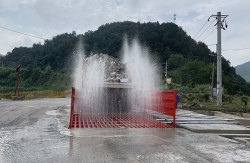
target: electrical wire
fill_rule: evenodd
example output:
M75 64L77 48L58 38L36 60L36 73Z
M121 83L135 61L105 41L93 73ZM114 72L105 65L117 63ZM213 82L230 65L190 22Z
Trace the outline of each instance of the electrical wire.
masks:
M198 40L198 38L201 38L199 37L203 35L206 30L207 32L207 30L216 19L215 20L211 22L207 28L206 28L204 32L203 30L203 33L195 40Z
M204 43L204 41L209 35L213 33L216 28L214 28L214 30L208 34L208 35L203 41Z
M224 55L227 54L237 51L250 49L250 48L242 48L238 49L226 49L221 51L226 51L226 53L224 53Z
M47 39L43 38L31 35L24 33L20 32L7 28L0 26L0 28L1 28L14 32L28 36L40 39L46 40Z
M196 36L206 24L208 21L205 22L205 23L196 34L194 37L195 39Z
M207 46L218 45L216 44L209 44L211 45L207 45Z
M249 46L248 48L244 48L236 49L231 49L221 50L224 51L236 51L243 50L250 49Z

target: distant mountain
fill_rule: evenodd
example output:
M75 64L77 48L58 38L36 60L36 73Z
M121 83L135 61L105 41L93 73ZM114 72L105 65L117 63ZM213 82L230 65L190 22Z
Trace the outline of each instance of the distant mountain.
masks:
M250 82L250 61L248 62L247 62L243 64L239 65L235 67L236 71L237 74L241 76L248 82Z

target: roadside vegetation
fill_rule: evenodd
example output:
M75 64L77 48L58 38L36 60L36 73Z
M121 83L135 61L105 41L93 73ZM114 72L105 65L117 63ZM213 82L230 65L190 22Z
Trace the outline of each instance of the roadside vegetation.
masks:
M211 97L211 89L209 89L209 85L197 85L197 86L193 88L183 87L180 86L172 83L170 87L176 87L179 97L179 101L178 108L187 109L185 110L202 111L204 110L209 111L218 111L231 114L240 113L250 113L250 105L249 107L250 97L248 96L239 94L231 95L227 94L225 91L222 97L222 105L221 107L217 106L217 100L216 96Z
M18 95L22 97L22 99L26 100L40 98L61 98L70 97L71 93L71 92L70 88L69 90L59 91L53 91L49 90L41 91L21 91ZM11 97L15 94L11 92L7 93L2 93L4 92L0 93L0 101L1 99L6 100L11 99Z
M19 91L21 92L26 91L41 91L48 90L61 91L66 90L71 88L72 79L71 78L71 73L62 71L53 71L50 66L47 66L43 71L40 67L33 69L29 67L25 68L21 68L19 87ZM17 75L16 69L12 68L0 68L0 93L2 92L6 93L7 92L14 92L15 90Z

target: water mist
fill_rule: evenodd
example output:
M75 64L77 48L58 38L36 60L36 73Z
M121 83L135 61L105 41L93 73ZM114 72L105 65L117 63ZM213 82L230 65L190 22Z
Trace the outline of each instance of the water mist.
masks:
M130 102L132 106L135 102L136 103L135 110L137 110L139 104L140 109L140 111L144 111L144 109L140 104L145 104L145 100L148 98L147 95L149 91L158 89L160 85L160 76L158 63L154 60L152 58L147 47L140 45L140 44L137 39L133 39L129 45L129 43L126 37L125 37L123 45L122 54L122 62L125 63L130 77L131 77L132 82L135 86L135 87L129 95L130 97ZM149 100L146 101L150 101L150 98Z
M76 54L76 64L74 76L74 85L76 89L75 108L75 112L82 114L93 116L104 115L120 115L124 113L128 114L132 114L135 112L145 111L142 106L138 107L146 98L147 92L151 90L155 90L159 87L160 79L157 63L151 58L148 48L140 45L136 38L130 44L126 38L125 38L123 43L121 61L122 59L123 64L114 59L110 59L110 56L102 54L97 54L87 57L84 53L83 45L79 42ZM120 74L118 79L111 80L106 78L111 74L114 74L114 65L122 67L118 70L120 71L124 69L125 73ZM122 76L127 79L122 80Z

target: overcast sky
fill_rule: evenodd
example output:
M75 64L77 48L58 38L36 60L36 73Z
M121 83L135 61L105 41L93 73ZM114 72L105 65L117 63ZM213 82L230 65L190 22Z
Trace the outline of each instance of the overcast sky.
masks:
M228 28L222 31L222 55L231 62L231 65L236 66L244 63L250 61L250 0L234 0L230 1L226 0L153 0L0 0L0 53L5 55L8 51L12 51L13 48L22 46L31 47L34 43L43 42L43 40L16 33L2 28L2 27L43 38L50 39L54 36L64 33L70 33L75 30L77 34L82 34L89 30L97 30L98 27L104 24L119 21L123 21L128 20L138 22L173 22L173 15L176 14L176 24L186 31L188 35L197 40L205 42L212 51L216 51L217 34L213 20L208 22L207 21L210 15L215 14L220 11L222 15L229 15L226 19L228 23ZM242 49L240 50L231 50L233 49Z

